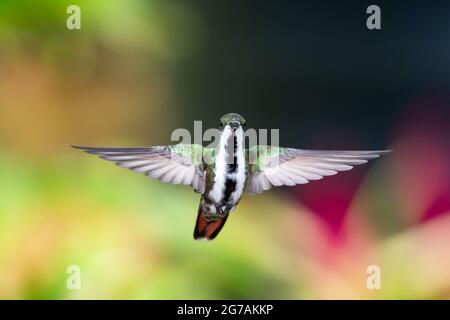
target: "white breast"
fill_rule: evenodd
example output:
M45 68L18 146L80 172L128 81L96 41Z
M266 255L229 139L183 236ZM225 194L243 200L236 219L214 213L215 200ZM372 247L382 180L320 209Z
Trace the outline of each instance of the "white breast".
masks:
M215 175L213 188L211 190L208 194L208 197L214 202L218 203L222 200L224 193L227 168L227 155L226 148L227 142L229 138L232 134L232 130L229 126L225 126L224 130L222 134L216 155L215 164Z

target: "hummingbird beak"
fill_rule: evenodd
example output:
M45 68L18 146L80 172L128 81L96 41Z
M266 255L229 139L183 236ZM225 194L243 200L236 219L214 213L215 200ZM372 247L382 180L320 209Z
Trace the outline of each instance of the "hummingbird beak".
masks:
M240 127L240 123L236 121L233 121L229 123L230 127L235 130L239 128Z

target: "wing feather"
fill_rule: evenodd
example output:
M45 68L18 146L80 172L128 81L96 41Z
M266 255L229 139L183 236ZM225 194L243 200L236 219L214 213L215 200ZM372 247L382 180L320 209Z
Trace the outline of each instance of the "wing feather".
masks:
M267 146L257 146L249 150L249 159L255 159L255 163L250 163L250 167L248 181L248 194L260 193L271 188L273 186L304 184L312 180L318 180L326 176L334 175L341 171L347 171L351 169L356 165L360 165L368 162L368 160L376 158L385 153L390 152L390 150L369 151L306 150L289 148L278 148Z
M105 160L112 161L122 167L138 172L142 173L151 178L159 179L163 182L177 184L192 185L195 191L202 193L204 192L204 185L203 154L203 147L199 145L179 145L169 146L159 146L144 148L104 148L92 147L72 146L75 148L80 149L90 154L96 155Z
M184 177L184 175L185 169L180 167L173 170L174 174L174 175L172 179L172 183L175 184L182 184Z

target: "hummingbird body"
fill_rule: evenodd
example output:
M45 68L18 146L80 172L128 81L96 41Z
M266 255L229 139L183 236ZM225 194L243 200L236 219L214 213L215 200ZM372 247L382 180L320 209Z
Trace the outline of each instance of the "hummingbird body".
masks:
M104 148L73 146L103 159L113 161L118 165L168 183L189 185L201 195L194 235L195 239L213 240L221 230L232 211L236 208L246 189L249 195L260 193L277 186L294 186L335 174L340 171L345 171L387 152L389 150L371 151L343 151L309 150L260 145L245 149L244 142L246 123L243 117L235 113L229 113L220 118L221 135L218 144L215 148L207 148L194 144L183 144L142 148Z
M242 197L246 185L248 168L248 164L246 160L244 146L244 132L242 126L237 126L235 129L230 126L225 126L218 145L215 149L215 160L213 165L210 165L209 170L206 170L206 184L205 191L201 197L196 227L194 233L194 239L205 238L210 239L216 235L223 226L230 212L234 210ZM204 166L209 166L205 162Z

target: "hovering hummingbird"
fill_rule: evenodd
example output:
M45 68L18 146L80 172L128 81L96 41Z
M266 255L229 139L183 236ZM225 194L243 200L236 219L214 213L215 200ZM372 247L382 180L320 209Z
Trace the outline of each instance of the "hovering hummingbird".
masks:
M206 148L197 144L182 144L137 148L107 148L72 146L98 156L103 159L112 161L122 167L143 173L147 176L167 183L191 185L194 191L201 194L194 235L195 239L213 240L224 225L230 213L236 208L244 193L245 187L250 195L261 193L275 186L304 184L312 180L318 180L326 176L334 175L339 171L346 171L352 169L354 165L362 164L390 150L368 151L332 151L308 150L262 145L258 145L248 149L244 149L244 137L247 121L238 113L230 113L220 117L220 138L216 147Z

